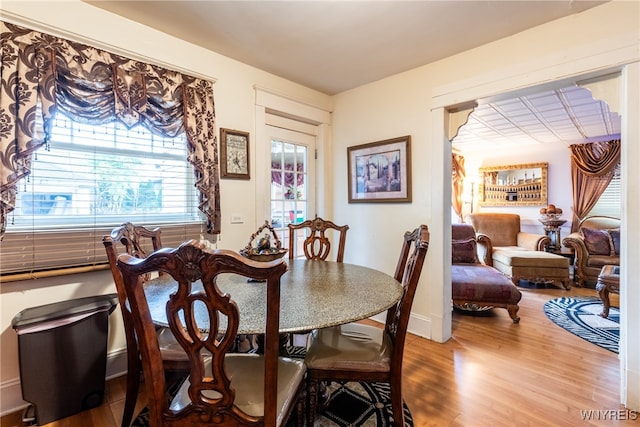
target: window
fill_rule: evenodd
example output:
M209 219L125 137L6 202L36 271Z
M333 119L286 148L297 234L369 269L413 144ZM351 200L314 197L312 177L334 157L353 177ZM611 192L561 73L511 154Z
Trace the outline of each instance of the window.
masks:
M172 246L198 235L202 221L198 208L198 197L193 182L193 170L187 159L186 139L184 133L174 138L159 137L140 126L129 129L118 121L98 126L77 123L57 112L52 129L49 148L41 148L33 157L31 175L19 184L15 210L10 214L5 237L2 244L2 273L32 271L55 268L88 265L106 262L105 252L100 239L114 227L128 221L138 225L150 227L162 226L163 246Z
M621 178L620 163L616 168L612 179L607 188L600 197L598 201L586 217L597 216L606 216L620 218L621 216Z

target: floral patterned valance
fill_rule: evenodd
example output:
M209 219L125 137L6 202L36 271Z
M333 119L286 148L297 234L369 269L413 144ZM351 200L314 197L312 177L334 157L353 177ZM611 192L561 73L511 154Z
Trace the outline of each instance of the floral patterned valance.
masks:
M220 232L220 202L215 113L212 82L113 54L99 49L0 21L0 38L2 53L0 100L0 237L4 235L8 215L15 207L16 190L18 181L29 175L33 153L48 142L52 118L58 110L82 123L97 124L119 120L129 127L140 124L158 135L173 137L182 132L186 133L188 144L188 161L194 166L199 197L199 207L208 220L208 233L216 234Z

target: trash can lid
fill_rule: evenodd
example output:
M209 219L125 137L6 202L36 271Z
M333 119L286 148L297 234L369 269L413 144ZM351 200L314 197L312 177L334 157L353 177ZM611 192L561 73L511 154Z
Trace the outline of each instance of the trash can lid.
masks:
M23 328L31 327L37 324L54 320L78 315L83 313L98 312L109 308L109 314L113 311L117 305L118 300L117 294L113 293L63 301L25 309L16 314L12 321L12 328L18 331Z

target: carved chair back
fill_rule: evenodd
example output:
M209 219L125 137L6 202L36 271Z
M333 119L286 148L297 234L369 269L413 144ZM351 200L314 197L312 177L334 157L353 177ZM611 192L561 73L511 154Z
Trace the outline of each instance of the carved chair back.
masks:
M275 426L279 415L277 411L279 356L280 277L288 270L282 259L269 262L254 262L228 250L204 251L196 241L189 241L174 249L162 249L141 260L124 254L117 260L131 304L133 318L141 352L150 412L150 424L156 426L235 425L263 425ZM260 359L264 364L264 411L261 417L246 413L236 405L237 378L229 374L225 364L234 346L240 320L238 307L229 294L222 294L216 283L219 276L228 272L261 281L260 286L266 286L266 325L264 358L254 354L233 354L245 361ZM171 295L166 304L168 322L172 333L188 355L190 362L190 372L187 380L171 403L166 397L166 381L156 335L143 287L144 276L154 271L162 271L170 275L178 284L177 292ZM197 310L205 311L207 325L200 324L203 318L194 314ZM202 288L194 289L194 282L202 282ZM211 358L203 357L205 352L211 354Z
M141 368L138 345L127 295L121 273L117 266L118 251L116 242L120 242L124 247L124 251L128 254L140 258L146 257L148 253L161 249L162 245L160 236L161 232L159 228L150 230L142 226L136 226L129 222L113 229L110 235L104 236L102 240L106 252L117 293L124 327L127 347L127 388L125 398L125 405L123 413L122 426L128 427L132 419L138 392ZM177 371L185 371L188 367L188 362L184 356L178 352L165 360L165 369ZM173 338L165 334L165 347L169 348L173 346Z
M297 243L297 234L299 230L304 230L307 234L303 244L303 250L306 258L310 260L326 260L331 250L332 245L326 234L326 230L334 230L339 233L339 237L337 249L336 262L343 262L346 239L346 234L349 227L348 225L339 226L331 221L317 217L312 220L307 220L298 224L288 224L289 232L289 259L293 259L295 255L295 246Z
M392 370L397 369L399 374L401 373L404 344L413 301L429 245L430 234L426 225L421 225L413 231L405 233L402 247L394 276L403 285L403 294L397 304L388 309L386 318L385 329L394 344L391 366Z

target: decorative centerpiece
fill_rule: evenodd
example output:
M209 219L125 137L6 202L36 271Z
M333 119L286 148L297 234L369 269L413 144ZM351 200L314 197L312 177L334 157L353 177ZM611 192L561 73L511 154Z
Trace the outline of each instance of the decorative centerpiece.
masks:
M275 231L268 221L265 221L265 224L259 228L255 233L251 235L250 239L246 247L240 250L240 254L252 260L265 262L274 260L283 257L287 252L287 250L282 248L282 244ZM272 236L275 239L275 245L271 240ZM269 230L261 236L261 233L266 230Z
M543 224L546 235L550 236L551 240L551 244L545 249L552 252L561 249L561 227L567 220L561 218L562 213L562 209L558 208L553 204L549 204L546 208L544 207L540 209L541 218L538 220Z

